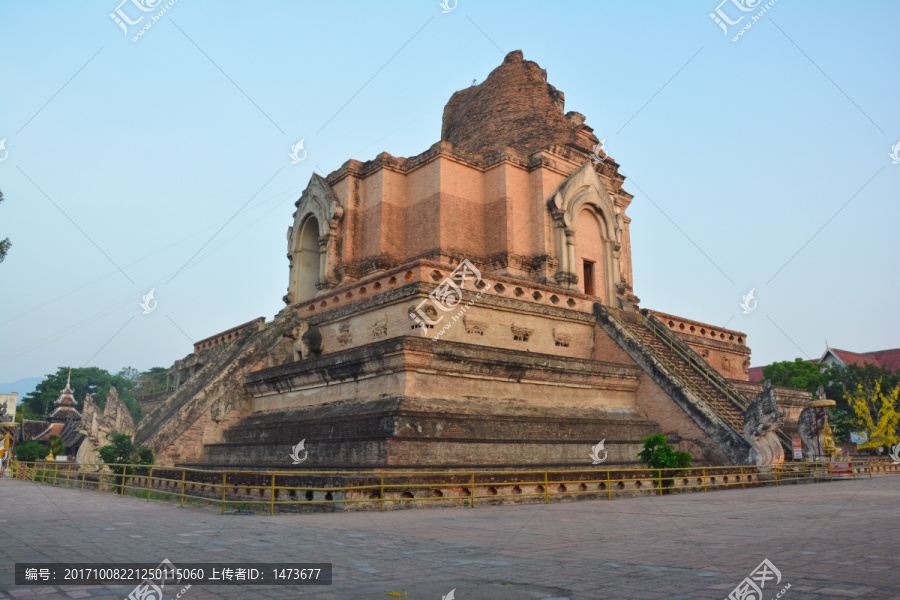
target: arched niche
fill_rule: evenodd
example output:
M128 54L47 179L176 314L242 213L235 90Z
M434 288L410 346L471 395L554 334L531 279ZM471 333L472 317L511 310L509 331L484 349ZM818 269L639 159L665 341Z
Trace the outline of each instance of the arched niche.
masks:
M299 200L295 204L297 209L294 215L294 224L287 231L289 270L288 294L283 298L287 304L295 304L307 301L314 297L319 290L333 287L336 283L335 270L338 260L337 251L340 232L339 224L343 215L343 209L340 205L335 194L324 178L314 174Z
M319 242L319 223L315 216L309 215L301 226L300 233L297 237L297 246L295 254L297 283L297 302L303 302L314 297L318 291L317 286L321 277L321 262L322 254Z
M555 278L560 285L597 297L605 304L617 307L617 284L621 278L619 263L622 235L619 215L612 200L589 160L563 182L547 203L552 216L555 233L555 257L560 262ZM585 282L586 271L585 262L592 263L593 294Z
M606 226L604 217L594 205L586 204L579 212L575 220L575 260L574 271L579 276L578 283L578 289L585 294L598 297L603 304L609 304L610 294L608 276L610 267L607 263L609 258L608 241L605 234Z

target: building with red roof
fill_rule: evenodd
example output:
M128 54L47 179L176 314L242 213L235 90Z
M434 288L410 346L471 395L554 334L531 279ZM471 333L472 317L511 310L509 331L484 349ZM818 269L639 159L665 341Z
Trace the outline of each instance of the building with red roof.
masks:
M872 364L892 371L900 369L900 348L859 353L829 347L818 361L825 364L830 365L834 364L844 366L852 364L860 366L867 364Z

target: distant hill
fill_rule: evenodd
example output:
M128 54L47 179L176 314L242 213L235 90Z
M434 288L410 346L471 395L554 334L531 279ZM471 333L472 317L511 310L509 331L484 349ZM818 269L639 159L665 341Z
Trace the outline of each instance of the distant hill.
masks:
M18 398L20 402L29 393L33 391L36 387L45 378L41 377L28 377L9 383L0 383L0 393L7 393L18 392Z

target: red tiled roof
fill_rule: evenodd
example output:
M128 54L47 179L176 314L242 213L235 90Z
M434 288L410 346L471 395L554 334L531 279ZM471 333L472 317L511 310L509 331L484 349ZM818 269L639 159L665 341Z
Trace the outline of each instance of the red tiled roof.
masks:
M900 349L893 349L860 353L847 351L834 348L830 348L829 351L839 358L843 363L856 365L873 364L889 370L896 370L900 369Z
M23 436L25 440L29 440L40 434L47 429L50 423L46 421L27 420L27 419L23 421Z
M60 436L62 432L65 427L65 423L51 423L45 430L38 435L32 438L36 441L48 441L50 437L54 435Z
M884 368L892 370L896 370L900 369L900 348L886 350L869 352L865 354L873 358L876 362L878 364Z
M876 364L875 360L871 357L863 354L832 348L829 350L847 365L852 364L862 365L868 363Z
M748 369L748 373L749 381L754 383L758 383L763 381L763 367L752 367Z

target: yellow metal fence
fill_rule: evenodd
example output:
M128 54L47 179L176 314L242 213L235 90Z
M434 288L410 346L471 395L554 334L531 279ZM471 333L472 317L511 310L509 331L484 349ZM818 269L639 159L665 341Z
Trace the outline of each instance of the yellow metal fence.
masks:
M786 463L770 469L750 466L703 467L667 472L644 469L522 470L440 470L328 471L262 471L212 470L173 467L130 465L117 466L52 462L12 463L13 477L35 482L100 493L116 493L148 500L155 499L217 505L223 515L228 507L269 512L295 512L309 506L335 510L378 509L428 504L475 506L524 501L541 502L579 498L612 499L616 496L656 495L825 481L883 474L900 474L900 466L892 467L890 461L854 461L851 468L848 463Z

